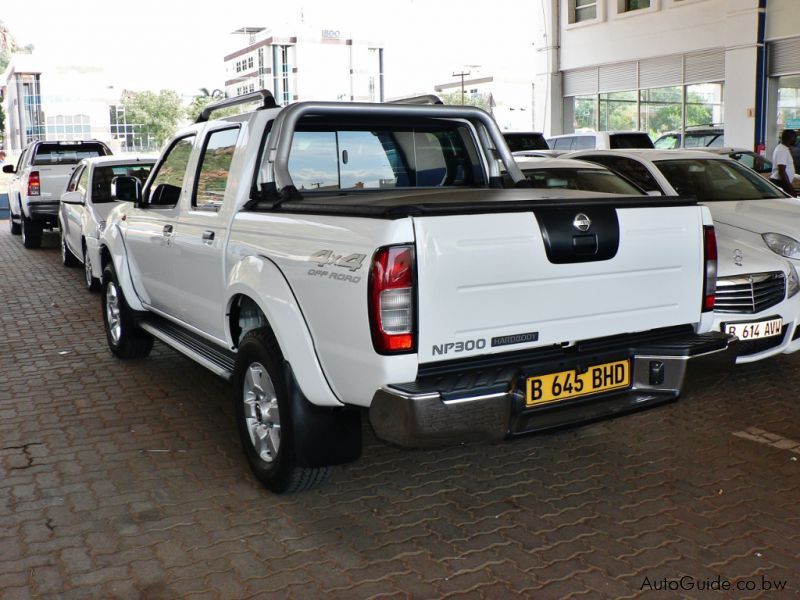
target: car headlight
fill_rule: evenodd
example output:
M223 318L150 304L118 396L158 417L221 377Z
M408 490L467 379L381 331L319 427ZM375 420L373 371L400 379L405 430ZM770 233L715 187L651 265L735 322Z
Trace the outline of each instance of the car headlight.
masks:
M762 238L770 249L774 252L784 257L800 260L800 242L790 237L778 233L770 232L762 235Z
M798 278L798 274L796 269L794 265L790 263L789 265L790 269L788 274L787 287L787 298L790 298L797 294L800 289L800 278Z

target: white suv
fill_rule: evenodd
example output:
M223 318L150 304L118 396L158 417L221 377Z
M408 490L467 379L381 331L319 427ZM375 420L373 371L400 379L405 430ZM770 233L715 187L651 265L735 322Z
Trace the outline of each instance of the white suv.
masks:
M546 139L550 149L561 153L582 150L605 149L618 149L653 148L653 142L647 133L639 131L602 131L598 132L589 132L573 133L554 136Z

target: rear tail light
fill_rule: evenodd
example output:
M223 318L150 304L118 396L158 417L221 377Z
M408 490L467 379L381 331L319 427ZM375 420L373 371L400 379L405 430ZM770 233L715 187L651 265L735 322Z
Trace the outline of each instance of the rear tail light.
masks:
M702 311L705 312L713 311L715 302L715 296L717 276L717 247L714 226L704 226L704 271L703 298Z
M374 349L381 354L390 354L408 353L416 351L415 320L415 296L414 283L415 259L413 246L391 246L379 249L374 256L370 272L368 289L370 323Z
M28 177L28 183L27 196L36 196L40 195L40 177L38 171L32 171Z

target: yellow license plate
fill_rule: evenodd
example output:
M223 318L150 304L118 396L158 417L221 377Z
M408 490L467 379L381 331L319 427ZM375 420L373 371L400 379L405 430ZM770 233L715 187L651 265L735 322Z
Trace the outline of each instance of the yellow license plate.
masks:
M569 399L611 390L626 388L630 385L630 360L623 360L589 367L584 373L579 374L573 370L554 373L527 378L526 387L526 406L530 407L545 403Z

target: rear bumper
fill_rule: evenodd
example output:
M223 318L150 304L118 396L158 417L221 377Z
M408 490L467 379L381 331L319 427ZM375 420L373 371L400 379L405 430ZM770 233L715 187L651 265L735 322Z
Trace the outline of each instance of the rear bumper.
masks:
M414 382L386 386L375 394L369 411L370 421L379 437L402 446L421 447L441 445L459 441L500 439L526 433L551 429L616 415L675 400L681 395L720 381L734 366L736 359L736 338L717 332L666 337L632 347L603 348L598 352L584 351L534 364L529 363L487 368L457 370L449 374L440 374L423 377ZM625 357L631 360L631 387L623 391L603 393L526 408L522 382L526 376L573 369ZM663 363L662 380L651 380L651 367L657 363Z
M37 222L45 223L54 226L58 224L58 214L60 205L60 201L32 201L28 200L26 204L27 212L27 217Z

